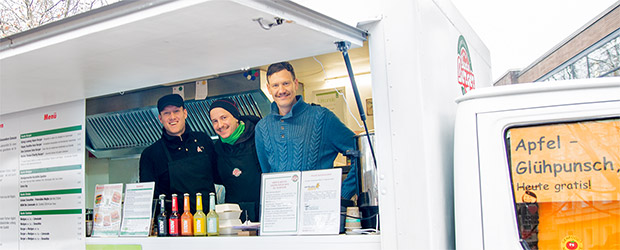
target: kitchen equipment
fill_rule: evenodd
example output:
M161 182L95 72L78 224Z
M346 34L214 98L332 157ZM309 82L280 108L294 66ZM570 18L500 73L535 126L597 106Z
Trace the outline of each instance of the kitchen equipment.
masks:
M366 138L366 134L361 134L356 136L357 138L357 148L360 152L360 156L358 160L359 174L361 173L361 188L357 203L362 216L361 221L362 228L376 228L378 224L378 193L377 178L376 174L377 172L368 142L368 138ZM369 133L373 146L375 143L375 133Z
M360 157L358 161L359 162L358 166L361 172L361 186L360 195L358 198L358 204L360 207L365 206L378 206L378 192L376 172L376 167L374 163L368 142L368 140L365 133L364 134L356 135L357 143L357 148L360 152ZM370 137L373 144L375 144L375 139L374 141L375 134L370 132Z

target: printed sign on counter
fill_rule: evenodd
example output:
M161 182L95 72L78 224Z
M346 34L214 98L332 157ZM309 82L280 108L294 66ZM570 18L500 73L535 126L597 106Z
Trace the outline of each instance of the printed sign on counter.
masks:
M267 235L338 234L340 222L340 205L341 175L342 171L339 167L333 169L306 171L302 172L298 171L262 174L261 186L261 220L260 235Z
M118 184L112 184L96 185L95 190L94 210L93 214L94 220L92 237L103 237L118 236L120 228L121 222L122 195L123 191L123 183Z
M146 237L149 235L152 215L153 194L154 192L155 182L148 182L144 183L132 183L126 185L125 199L123 209L123 214L122 225L120 235L123 236L142 236Z

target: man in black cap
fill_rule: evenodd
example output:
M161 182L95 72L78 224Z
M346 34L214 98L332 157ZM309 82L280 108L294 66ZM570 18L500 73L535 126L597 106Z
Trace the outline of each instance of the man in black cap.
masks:
M181 96L177 94L172 94L161 97L158 101L157 106L159 113L158 118L163 127L161 138L143 151L140 160L140 182L155 181L154 199L163 193L169 199L173 193L182 197L184 193L189 193L192 198L190 198L192 211L195 210L195 193L201 193L206 196L211 192L215 192L214 181L219 179L215 170L216 158L212 140L207 134L200 132L194 132L184 123L188 115L187 111L184 107L184 102ZM208 202L204 202L205 208L208 212Z
M241 116L236 103L231 99L227 98L223 98L213 102L210 106L210 117L214 128L220 139L215 142L215 150L217 154L217 170L220 177L226 190L225 199L226 203L238 203L242 210L247 212L248 218L252 221L258 221L259 212L260 194L261 170L256 151L254 135L254 126L261 118L254 116ZM243 215L241 219L246 219Z

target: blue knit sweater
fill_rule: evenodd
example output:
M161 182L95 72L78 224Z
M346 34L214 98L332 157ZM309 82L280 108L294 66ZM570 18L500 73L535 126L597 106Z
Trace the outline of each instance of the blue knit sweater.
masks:
M333 162L338 154L346 151L355 149L354 133L349 129L330 111L323 107L311 105L304 102L302 97L298 94L297 101L288 114L281 116L275 102L271 104L271 113L259 121L255 130L255 140L258 157L263 173L290 171L301 171L333 168ZM342 185L342 198L350 199L356 192L356 169L352 168Z

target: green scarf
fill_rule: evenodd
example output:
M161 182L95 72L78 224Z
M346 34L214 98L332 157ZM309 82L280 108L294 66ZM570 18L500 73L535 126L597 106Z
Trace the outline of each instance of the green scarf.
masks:
M242 122L241 120L239 125L233 133L227 138L223 138L220 136L221 141L224 143L226 143L232 145L238 140L244 131L245 129L245 125L243 121Z

